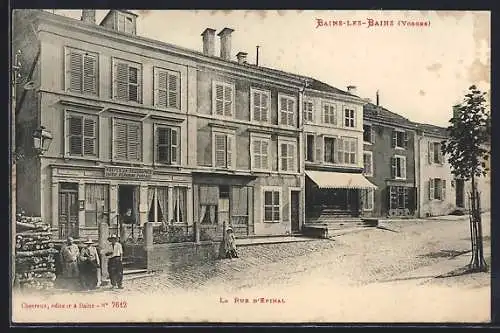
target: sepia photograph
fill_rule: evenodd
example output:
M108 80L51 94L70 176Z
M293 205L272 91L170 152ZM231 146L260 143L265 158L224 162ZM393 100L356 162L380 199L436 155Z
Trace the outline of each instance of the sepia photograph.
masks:
M491 321L490 149L491 145L491 16L489 11L290 10L131 10L112 9L15 9L11 11L10 73L10 246L11 326L27 324L242 323L487 323Z

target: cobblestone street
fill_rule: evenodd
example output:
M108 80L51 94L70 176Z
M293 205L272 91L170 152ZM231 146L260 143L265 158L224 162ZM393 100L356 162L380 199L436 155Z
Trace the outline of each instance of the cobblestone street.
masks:
M124 290L114 291L104 288L91 295L74 294L65 296L90 302L98 298L104 300L128 301L130 313L127 318L135 318L139 312L146 320L177 321L220 320L228 316L227 321L348 321L489 321L489 274L483 273L434 280L435 276L447 273L469 263L470 245L468 219L456 220L412 220L382 223L379 228L369 228L329 239L289 243L245 246L239 248L240 258L214 262L169 273L158 273L150 277L126 281ZM249 306L257 306L260 298L268 298L270 302L284 301L288 304L263 307L250 311L244 309L245 305L235 305L237 299L249 299ZM486 259L490 257L489 214L483 217ZM119 311L101 317L107 320L124 320ZM469 301L470 308L462 306ZM408 303L412 307L400 307Z

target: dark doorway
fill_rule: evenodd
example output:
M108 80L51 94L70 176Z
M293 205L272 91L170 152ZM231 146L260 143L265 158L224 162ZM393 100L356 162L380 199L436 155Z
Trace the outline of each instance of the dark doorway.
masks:
M456 201L456 206L460 208L464 208L464 180L460 179L456 179L455 181Z
M79 238L79 222L78 217L79 213L78 190L78 184L74 183L61 183L59 190L59 238L64 239L68 237Z
M119 185L118 190L118 204L119 214L121 218L121 222L127 224L138 224L138 218L139 198L138 187L130 185ZM131 211L130 217L126 215L129 208Z
M291 191L290 200L291 200L290 205L290 211L291 231L294 232L299 232L300 228L300 216L299 218L300 212L299 208L300 202L300 191Z

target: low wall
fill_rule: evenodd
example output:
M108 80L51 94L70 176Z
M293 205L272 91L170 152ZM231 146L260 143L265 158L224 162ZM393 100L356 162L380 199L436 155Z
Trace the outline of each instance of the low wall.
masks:
M155 244L146 249L146 259L147 269L150 271L164 271L175 270L190 265L220 259L220 254L221 242L214 242L209 241L205 242L195 243L194 242L162 244Z

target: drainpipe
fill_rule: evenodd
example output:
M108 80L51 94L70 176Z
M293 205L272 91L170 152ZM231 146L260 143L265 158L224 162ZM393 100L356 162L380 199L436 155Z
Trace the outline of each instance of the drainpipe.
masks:
M421 211L422 207L423 195L424 190L422 188L422 174L421 176L422 168L421 166L422 164L421 150L422 140L424 138L424 134L422 131L422 135L417 135L416 145L417 147L415 151L416 152L415 161L416 161L415 166L415 172L417 191L417 199L416 201L417 205L416 210L417 208L417 215L420 219L423 216Z

